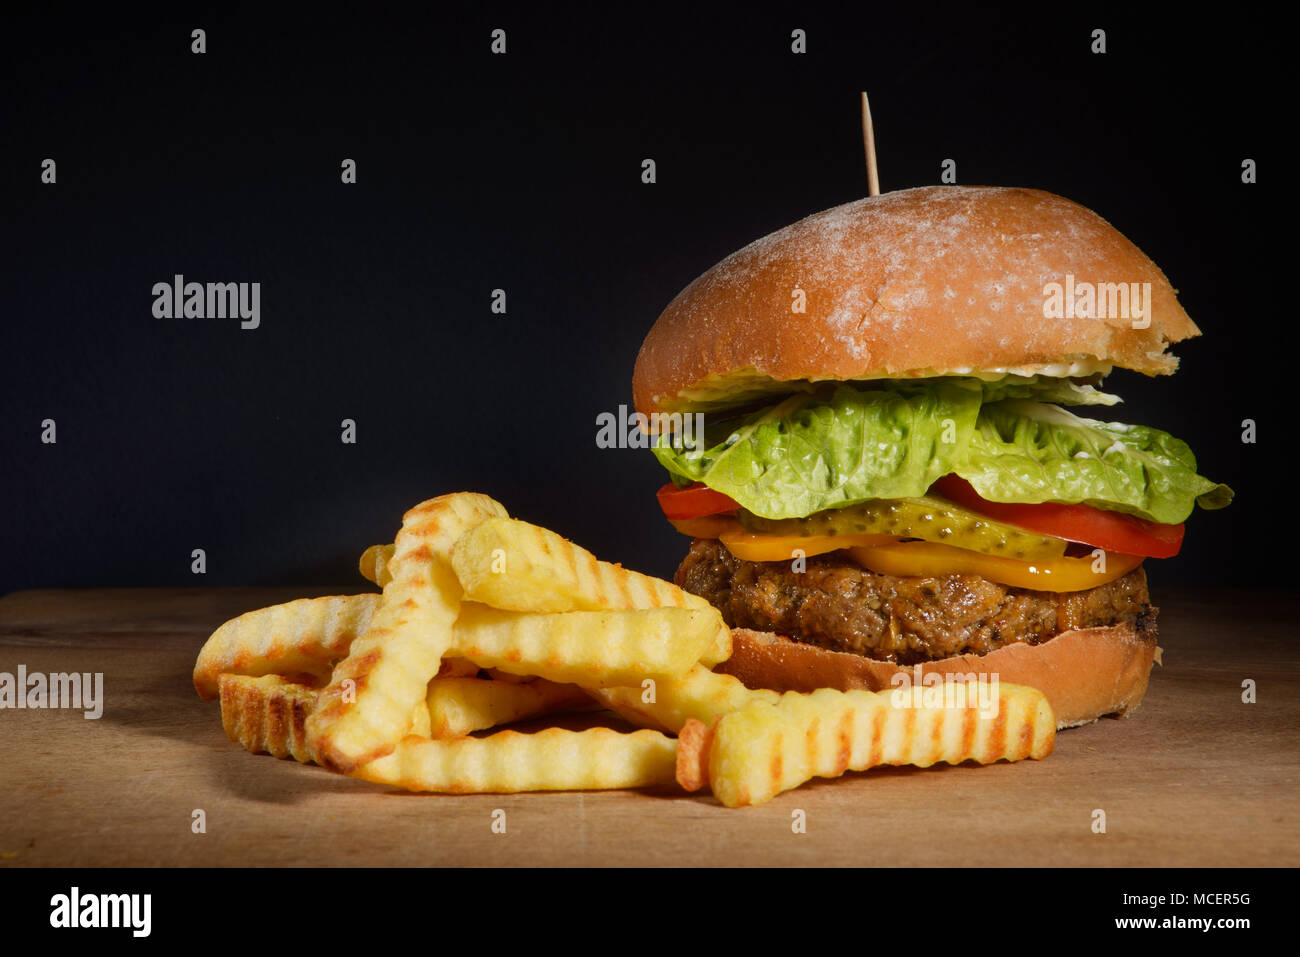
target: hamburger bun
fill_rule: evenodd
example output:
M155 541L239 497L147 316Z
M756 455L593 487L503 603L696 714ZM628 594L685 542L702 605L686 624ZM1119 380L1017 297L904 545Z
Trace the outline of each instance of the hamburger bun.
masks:
M1044 693L1056 714L1057 730L1089 723L1106 714L1126 715L1137 708L1145 693L1152 664L1161 660L1153 628L1140 632L1131 624L1069 630L1037 645L1016 642L983 655L962 655L920 664L920 674L996 674L999 682L1032 686ZM767 688L778 691L810 692L819 689L889 691L899 685L891 683L898 674L915 675L913 666L898 665L801 643L770 633L733 628L733 655L714 670L732 675L751 688Z
M1024 188L933 186L881 194L823 211L751 243L698 277L669 304L643 342L633 374L634 402L639 413L705 411L819 381L969 375L991 377L1008 373L1087 377L1119 366L1151 375L1172 373L1178 364L1166 346L1199 334L1161 270L1129 240L1097 214L1055 194ZM1139 330L1126 318L1044 318L1045 287L1069 276L1077 283L1150 283L1150 325ZM804 312L795 311L797 289L807 298Z

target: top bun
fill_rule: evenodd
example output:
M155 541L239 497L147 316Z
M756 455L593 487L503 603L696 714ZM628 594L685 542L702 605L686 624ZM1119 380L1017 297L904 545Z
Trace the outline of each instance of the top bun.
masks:
M1172 373L1178 364L1166 346L1199 334L1161 270L1129 240L1094 212L1052 193L1022 188L935 186L887 193L825 210L749 244L697 278L670 303L646 337L636 361L633 384L635 407L643 413L708 410L819 381L967 375L993 377L1009 373L1086 377L1119 366L1150 375ZM1069 275L1074 284L1150 283L1150 326L1136 330L1130 318L1045 318L1045 286L1066 283ZM806 310L795 312L797 289L806 296Z

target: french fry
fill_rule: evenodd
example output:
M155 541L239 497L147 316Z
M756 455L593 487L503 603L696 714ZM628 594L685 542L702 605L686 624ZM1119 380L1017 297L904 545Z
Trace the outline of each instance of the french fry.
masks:
M437 678L428 684L427 706L430 722L430 737L438 739L456 738L481 730L550 713L576 709L593 704L590 695L573 685L560 684L540 679L526 683L517 683L467 677Z
M347 657L354 638L365 633L382 597L378 593L299 600L246 613L221 625L206 642L198 656L193 675L194 686L204 701L217 697L219 676L229 674L255 677L272 674L315 687L328 683L334 661ZM462 658L444 658L438 676L476 675L480 667Z
M678 746L676 766L676 780L683 789L689 792L697 791L709 783L709 769L708 764L717 723L706 724L698 720L690 719L685 724L678 736Z
M307 723L310 746L323 764L346 773L390 752L410 732L415 706L425 698L428 682L437 674L443 656L452 641L452 628L460 606L462 590L447 560L453 545L459 537L485 519L505 516L504 508L489 497L473 493L460 493L427 500L406 513L387 567L392 576L365 635L352 642L347 658L336 666Z
M468 737L447 741L405 737L391 753L358 768L353 776L414 791L461 793L508 793L543 790L587 790L641 787L671 782L675 775L676 741L656 731L644 730L623 734L604 727L572 732L553 727L530 735L507 730L482 738Z
M291 757L300 763L314 763L316 759L307 739L306 720L316 700L317 691L306 686L288 681L276 675L266 675L258 677L224 674L219 679L222 724L230 740L240 744L251 753L269 753L278 758Z
M594 707L591 697L580 688L539 680L524 684L466 678L438 678L429 683L426 701L417 706L425 712L412 718L419 737L453 738L489 728L550 713ZM291 757L302 763L317 762L307 739L306 722L319 691L276 675L252 676L222 674L219 681L222 721L229 738L252 753L269 753L279 758Z
M229 738L252 753L268 753L279 758L291 757L302 763L319 763L307 740L306 721L319 694L317 690L273 674L254 676L222 674L219 682L222 722ZM430 712L422 701L412 719L413 734L429 737Z
M668 582L595 559L594 555L552 531L517 520L502 518L483 522L457 542L452 552L452 563L467 598L499 609L526 612L556 612L675 607L712 609L707 601ZM719 619L714 641L701 660L710 667L731 656L730 632Z
M395 546L390 544L384 545L373 545L367 548L359 560L359 569L362 576L383 589L392 578L387 566L394 553Z
M684 675L710 647L721 619L716 609L660 608L614 611L582 611L538 614L506 611L467 601L461 607L449 653L465 658L485 668L493 668L518 675L530 674L556 682L577 684L590 688L639 683L644 677Z
M1054 747L1055 719L1047 700L1037 689L1002 683L998 688L996 715L985 715L979 707L907 707L894 705L889 692L819 690L810 694L785 693L776 704L758 702L719 718L713 728L689 719L678 741L677 781L690 790L708 783L718 801L729 807L760 804L815 777L837 777L849 770L863 770L880 765L913 764L924 768L939 762L954 764L969 760L985 763L1047 757Z
M755 702L776 703L781 696L775 691L748 688L739 680L729 675L716 673L698 665L680 677L654 680L650 685L594 689L590 692L595 699L634 724L661 729L673 733L681 732L689 720L710 724L719 717Z
M365 594L299 600L250 612L228 621L215 631L203 646L193 672L194 685L202 700L217 698L219 677L225 673L253 676L276 674L288 677L307 676L323 681L329 677L333 660L345 657L355 637L365 633L379 604L380 595Z

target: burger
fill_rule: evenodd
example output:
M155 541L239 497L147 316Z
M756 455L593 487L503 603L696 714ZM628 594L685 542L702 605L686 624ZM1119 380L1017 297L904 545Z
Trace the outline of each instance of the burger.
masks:
M712 602L734 630L734 658L720 667L752 686L805 692L823 687L882 690L935 676L990 676L1042 690L1064 728L1137 708L1160 650L1144 563L1178 554L1192 509L1225 507L1234 493L1200 474L1187 444L1157 427L1110 421L1119 398L1102 387L1115 367L1164 376L1178 367L1168 346L1200 334L1159 267L1096 213L1058 196L1033 189L939 186L893 192L828 209L751 243L699 276L668 305L643 342L634 371L634 402L670 481L658 492L663 513L693 543L675 575L677 585Z

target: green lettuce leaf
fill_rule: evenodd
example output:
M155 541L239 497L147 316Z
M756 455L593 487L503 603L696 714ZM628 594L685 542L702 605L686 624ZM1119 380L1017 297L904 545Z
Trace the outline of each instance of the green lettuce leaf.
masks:
M1208 509L1225 507L1232 499L1231 489L1197 475L1195 458L1185 443L1158 429L1083 419L1055 405L1005 395L1061 395L1053 382L987 383L956 377L913 382L826 386L750 413L708 418L700 447L688 448L679 436L660 435L653 452L679 485L700 482L735 499L746 510L769 519L795 518L876 498L904 498L924 495L935 480L951 472L963 476L986 500L1019 503L1084 503L1172 525L1184 521L1197 503Z
M687 449L678 437L660 436L653 453L677 480L698 481L735 499L743 508L768 519L802 517L824 509L845 506L874 498L896 498L923 495L933 481L954 470L966 458L966 447L974 431L982 394L977 384L966 380L927 384L897 384L892 388L857 388L845 385L797 396L744 417L707 424L702 449Z
M986 500L1002 502L1031 503L1051 502L1080 503L1126 512L1163 524L1183 523L1197 503L1208 509L1225 507L1231 500L1233 490L1197 475L1195 458L1187 444L1163 431L1143 426L1088 420L1053 405L1013 399L987 404L981 409L975 432L968 444L968 458L955 469Z

